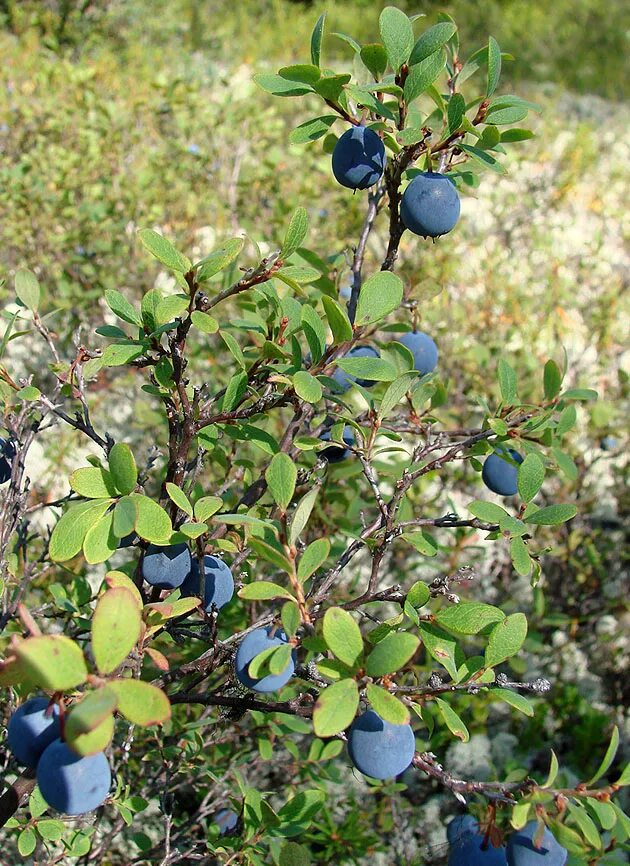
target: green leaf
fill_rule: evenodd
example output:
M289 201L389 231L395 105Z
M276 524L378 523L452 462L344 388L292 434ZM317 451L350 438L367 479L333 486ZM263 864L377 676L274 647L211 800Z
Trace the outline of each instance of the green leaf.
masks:
M352 326L346 313L337 302L325 295L323 295L322 301L328 322L330 328L333 336L333 345L337 345L351 340L353 335Z
M252 679L260 679L268 673L272 673L272 666L278 668L276 672L279 673L284 670L291 654L291 647L285 645L281 647L272 646L258 653L249 663L247 667L247 672ZM279 667L275 665L275 660L279 655L281 658Z
M400 402L409 391L411 391L418 378L416 373L410 372L404 374L391 383L387 389L381 401L378 411L378 417L383 420Z
M310 50L311 48L311 60L314 66L320 66L321 52L321 47L323 35L326 16L326 13L322 13L319 17L312 32L311 37Z
M155 331L159 326L157 318L157 310L163 299L160 289L152 289L144 294L141 303L141 313L143 322L146 328L150 332Z
M420 642L416 636L407 632L392 632L374 647L367 659L367 675L373 677L380 677L400 670L406 665L416 652Z
M547 778L545 782L542 786L542 788L548 788L552 787L557 777L559 770L559 765L557 757L554 751L551 749L550 769Z
M575 406L572 404L568 404L562 411L558 419L555 430L557 436L561 437L574 427L577 420L577 412Z
M307 235L309 223L307 211L304 207L299 207L292 215L284 240L280 254L281 259L286 259L296 251L301 246Z
M83 653L78 645L68 637L62 635L32 636L12 647L11 652L16 656L19 669L23 671L25 680L29 681L50 692L61 692L75 688L86 681L88 673Z
M501 142L518 142L528 140L535 137L533 132L527 129L511 128L512 129L505 130L501 132Z
M404 85L404 97L406 102L410 103L427 90L433 83L444 69L446 65L446 55L443 49L440 49L415 65L411 67Z
M459 149L473 157L477 162L495 172L501 174L505 174L505 169L491 154L475 146L461 143L458 144Z
M308 848L296 842L289 841L284 843L280 851L278 862L278 866L311 866L312 862L310 853Z
M247 390L248 376L245 371L239 371L232 376L229 380L223 397L222 408L222 412L230 412L237 406Z
M558 366L554 361L550 359L545 364L543 377L544 393L546 399L551 400L559 394L562 383L562 374Z
M107 289L105 292L105 299L108 305L118 318L131 324L142 327L143 323L140 315L138 312L119 291L112 289Z
M221 498L217 496L209 496L198 499L194 506L194 516L196 520L204 522L208 520L212 516L219 511L223 504L223 502Z
M602 841L596 826L591 818L585 810L577 804L569 800L568 803L568 809L570 814L582 833L587 842L595 848L601 850L602 846Z
M112 509L102 517L87 531L83 543L83 553L87 562L91 564L97 564L106 561L118 548L119 540L113 530L113 524L114 514Z
M100 359L103 366L108 367L122 366L137 358L143 354L144 348L142 344L135 342L129 341L123 344L111 344L105 348Z
M392 381L398 377L398 372L392 363L381 358L363 357L354 358L348 357L335 361L338 367L356 378L363 379L370 381L383 381L388 382Z
M414 46L414 35L411 22L406 14L394 6L388 6L383 9L379 19L379 26L381 38L386 51L389 62L394 71L398 72L401 66L408 61Z
M457 29L456 25L452 22L441 22L431 27L422 34L416 42L411 53L409 60L409 65L414 65L429 57L443 47L452 37L455 33Z
M286 635L290 638L295 635L300 625L301 619L298 604L292 601L288 601L282 606L281 615L282 624Z
M413 608L418 609L424 606L429 601L431 594L427 585L423 581L418 581L412 585L407 594L407 601L411 604Z
M208 532L208 528L205 523L185 522L179 526L178 532L181 533L189 538L195 539Z
M499 81L501 72L501 50L496 40L490 35L488 45L488 69L486 95L489 98L495 91Z
M265 473L265 478L267 482L269 490L274 500L281 510L285 511L290 503L294 493L297 479L297 469L294 463L288 455L282 452L278 452L272 459Z
M422 556L435 556L438 552L438 548L433 539L429 537L426 533L421 531L415 532L404 533L401 537L415 548Z
M322 320L315 310L310 306L305 304L301 310L301 319L302 325L311 353L313 362L317 363L325 352L326 346L326 330Z
M544 525L557 525L572 519L577 513L577 507L571 504L556 504L539 509L523 518L527 524Z
M166 490L170 499L174 502L176 506L191 518L193 515L193 508L188 498L182 489L176 485L170 482L166 482Z
M302 399L309 403L314 404L318 403L321 399L323 395L322 386L318 380L306 371L298 371L292 378L294 389L297 395Z
M366 696L369 703L376 713L383 719L391 723L400 725L409 723L410 719L409 712L404 704L392 694L383 688L369 682L366 687Z
M320 538L309 544L302 554L298 564L297 573L298 578L302 583L308 579L326 560L330 551L330 541L324 538Z
M460 127L464 118L466 109L466 105L464 97L458 93L454 93L449 100L447 109L448 129L449 134L456 132Z
M118 700L118 710L129 722L143 726L162 724L171 717L171 707L167 696L161 690L149 683L136 679L128 679L114 679L109 682L108 687L116 693Z
M142 625L142 617L137 605L137 600L129 590L121 586L106 591L100 598L93 614L91 635L92 651L95 663L101 675L111 674L128 656L140 637Z
M188 310L189 299L181 295L173 295L162 299L156 307L155 316L155 322L158 327L181 317Z
M113 738L115 726L113 715L109 714L92 730L85 733L78 733L70 739L68 741L73 751L82 756L97 754L104 751L110 744Z
M197 329L206 334L215 334L219 329L219 324L215 318L208 314L200 311L194 311L191 315L191 320L193 324Z
M173 530L171 519L161 506L148 497L141 494L132 493L131 498L135 504L137 513L135 527L136 533L144 540L160 545L168 544Z
M516 613L509 616L495 626L490 634L485 653L485 663L486 667L492 667L515 655L521 648L526 638L528 627L526 616L522 613Z
M467 508L474 516L483 521L494 524L500 524L503 519L508 516L508 512L500 506L493 503L477 500L468 504Z
M113 512L113 520L112 527L114 535L119 539L128 536L133 530L137 516L135 504L129 497L125 496L118 500Z
M421 622L418 628L423 643L427 652L440 664L447 670L453 680L457 682L459 665L458 658L461 653L456 640L451 634L432 624Z
M366 280L361 287L357 309L356 322L357 326L373 324L380 321L399 307L403 298L403 283L399 276L388 271L378 271Z
M191 268L191 263L189 259L178 251L167 239L151 229L143 229L138 232L140 240L146 249L159 261L171 270L182 274L188 272Z
M516 373L513 369L504 359L500 359L498 363L498 377L502 400L506 405L511 406L518 402Z
M124 443L116 443L110 451L108 459L110 471L114 482L118 490L124 495L132 493L137 483L138 472L133 454L129 446Z
M510 552L511 558L515 571L520 575L525 577L529 575L532 569L532 561L527 546L521 537L518 536L511 539L510 546Z
M25 307L33 311L37 311L40 299L40 286L36 276L33 272L27 269L18 269L15 274L15 278L14 282L16 295Z
M505 614L498 608L487 604L475 602L462 602L452 605L439 611L434 617L441 626L459 634L471 635L477 634L489 625L504 620Z
M224 330L223 329L220 333L221 338L230 352L237 362L240 367L244 370L246 369L246 362L242 351L238 343L231 334Z
M563 399L571 399L585 401L598 400L598 392L592 389L575 388L573 389L569 389L561 395Z
M611 738L606 752L596 772L590 780L586 783L588 788L591 786L597 781L604 776L612 764L616 755L620 741L619 730L616 725L612 731Z
M17 391L16 396L20 400L29 402L37 400L40 398L41 394L40 390L34 386L30 385L32 386L27 386Z
M37 838L34 830L31 827L27 827L21 831L18 837L17 844L18 850L20 855L25 858L30 856L35 850L37 843Z
M99 467L86 467L74 471L71 475L69 481L71 488L79 495L89 499L101 499L115 496L117 491L111 475L109 472Z
M284 598L295 601L294 596L286 589L268 581L258 580L245 586L238 592L238 596L244 600L252 601L257 600L261 600L265 601L277 598Z
M379 43L371 43L363 46L360 50L360 58L366 68L370 71L374 78L378 80L387 68L388 56L384 46Z
M519 465L517 479L519 494L524 502L529 502L534 498L540 489L544 480L545 474L545 467L540 457L536 453L532 452L527 455L522 463Z
M323 635L329 649L336 657L350 668L354 668L359 662L362 657L363 649L363 641L359 627L348 612L338 607L332 607L327 610L323 619Z
M263 90L276 96L285 97L292 97L301 96L311 92L314 89L310 85L294 81L273 73L256 73L253 77L253 81Z
M313 64L294 64L280 68L278 74L283 78L305 84L314 85L321 77L321 72L317 65Z
M286 836L291 826L300 827L306 827L314 815L321 811L323 805L326 798L326 793L322 790L306 790L297 794L288 801L278 812L278 817L281 819L283 832Z
M49 552L51 560L55 562L65 562L77 555L82 548L85 537L88 531L105 513L111 504L112 500L92 500L69 508L56 524L51 537Z
M470 738L469 732L466 726L460 717L451 707L448 703L436 696L435 701L441 715L445 723L451 732L464 743L468 742Z
M507 435L509 430L507 423L503 419L499 418L491 418L487 421L489 426L498 436L503 437Z
M301 144L319 139L328 133L330 128L337 119L336 115L326 115L311 119L301 124L291 131L289 138L289 144Z
M243 248L245 240L241 237L236 237L227 241L221 246L212 251L209 255L205 257L196 264L197 272L197 281L202 282L208 280L216 274L225 269L237 259Z
M83 734L90 733L115 712L118 701L116 694L105 686L89 692L77 703L73 705L66 718L65 731L65 737L71 747L73 747L73 740ZM127 590L115 590L125 592Z
M293 574L293 566L291 562L285 555L283 551L279 550L276 546L270 545L258 538L252 537L249 541L250 546L254 552L264 559L270 562L288 574Z
M297 505L292 517L289 530L289 544L294 545L308 522L320 489L319 485L315 485L312 489L305 494Z
M315 734L320 737L330 737L347 728L352 722L356 714L359 702L359 694L356 682L352 679L343 679L320 692L313 711L313 725Z
M505 689L495 689L492 693L493 695L526 715L530 717L534 717L534 709L530 701L524 696L519 693Z

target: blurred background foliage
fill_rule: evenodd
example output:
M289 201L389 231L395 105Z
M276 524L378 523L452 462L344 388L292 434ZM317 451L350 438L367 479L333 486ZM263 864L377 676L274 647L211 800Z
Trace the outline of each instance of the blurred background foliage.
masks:
M452 426L474 426L482 413L469 394L495 393L497 357L508 355L524 395L540 388L540 366L548 356L568 366L567 384L597 388L601 400L581 408L572 446L573 461L553 490L580 506L580 516L551 536L539 588L516 578L502 548L454 533L452 549L413 565L424 579L467 564L479 569L478 598L528 612L532 623L520 674L550 676L555 688L531 720L464 697L471 720L472 743L463 746L443 732L430 746L464 777L489 767L501 777L518 765L543 772L552 745L573 781L595 767L612 720L629 732L628 703L627 518L628 296L627 127L629 7L621 0L485 0L397 4L434 24L438 10L451 12L459 26L464 57L493 35L516 60L505 63L501 89L537 101L543 111L533 119L536 138L513 149L507 177L487 174L465 200L458 230L433 246L405 237L398 272L413 289L421 326L433 334L441 350L440 370L450 393L442 418ZM308 39L317 15L328 9L325 63L340 71L354 62L349 48L329 34L337 29L361 40L376 40L380 2L365 0L302 3L285 0L41 0L0 0L0 284L4 319L12 313L12 273L20 265L35 269L46 292L45 319L72 353L72 340L98 345L93 329L107 318L102 292L112 287L137 300L153 285L169 286L168 278L153 265L134 239L138 227L153 226L197 259L226 237L246 232L249 263L276 246L296 205L310 209L310 249L338 261L358 236L365 202L333 183L323 143L290 147L287 134L306 117L292 100L272 99L250 81L255 71L308 60ZM444 839L441 825L453 802L419 779L411 780L402 800L367 798L359 783L341 798L339 773L333 765L326 774L332 799L320 826L334 820L337 835L312 830L311 849L338 863L355 849L371 853L406 834L411 857ZM96 418L141 448L164 441L163 423L132 372L98 380L92 396ZM78 466L76 437L56 431L35 455L30 470L40 502L57 495L61 468ZM474 498L478 478L466 467L426 483L415 495L437 512L445 504L457 511ZM42 368L29 340L6 346L4 363L17 375ZM181 773L205 778L208 746L191 731ZM368 268L382 258L386 230L382 224L369 243ZM225 762L235 747L228 731L212 742L214 759ZM200 346L198 361L218 377L208 346ZM274 769L251 768L272 786ZM195 798L184 780L178 796ZM603 437L614 437L612 448L600 448ZM408 556L394 567L409 569Z

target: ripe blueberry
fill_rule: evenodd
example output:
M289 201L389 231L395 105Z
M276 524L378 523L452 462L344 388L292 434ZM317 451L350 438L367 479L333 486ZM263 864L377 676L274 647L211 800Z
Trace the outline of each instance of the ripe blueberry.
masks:
M335 177L340 184L351 189L365 189L376 184L383 175L386 159L384 144L380 137L372 130L363 126L353 126L340 137L335 146L332 157L332 168Z
M385 721L374 710L368 710L353 721L348 733L348 750L351 761L358 770L366 775L376 779L388 779L397 776L409 767L415 752L415 740L412 728L409 724L398 725Z
M204 555L204 588L203 605L206 612L210 612L213 605L219 610L230 601L234 593L234 582L232 573L227 564L220 559L210 555ZM181 587L181 597L199 596L199 569L198 560L194 558L192 564L192 569Z
M10 439L0 439L0 483L3 483L10 479L12 472L12 466L13 460L16 454L16 450L15 443Z
M143 557L142 564L142 576L151 585L163 589L173 589L179 587L190 573L192 566L192 560L188 546L184 543L163 547L150 544Z
M413 356L415 369L423 376L431 372L436 368L438 360L438 349L436 344L432 338L426 333L417 331L412 331L402 335L397 339L400 343L410 350Z
M43 797L52 808L69 815L82 815L100 806L107 796L111 785L111 773L108 761L103 753L82 757L73 752L65 743L58 738L48 746L43 753L37 766L37 783Z
M54 704L50 715L46 712L50 702L48 698L40 696L31 698L19 707L12 715L8 723L7 736L8 745L15 758L22 764L32 769L36 767L41 754L51 742L60 736L58 707Z
M221 809L214 814L213 818L213 822L219 826L221 836L228 834L237 826L238 820L238 815L230 809Z
M447 176L440 173L424 172L413 179L404 192L400 208L400 216L404 226L417 235L434 238L450 232L457 222L460 214L460 202L456 187Z
M538 828L538 821L531 821L522 829L514 833L509 837L507 847L507 860L508 866L564 866L568 857L568 851L559 844L549 829L545 827L540 847L534 846L534 841Z
M490 454L485 460L482 472L482 480L491 491L502 496L511 496L516 494L518 489L517 485L518 467L506 459L507 453L518 464L523 463L523 458L515 450L497 446L497 453Z

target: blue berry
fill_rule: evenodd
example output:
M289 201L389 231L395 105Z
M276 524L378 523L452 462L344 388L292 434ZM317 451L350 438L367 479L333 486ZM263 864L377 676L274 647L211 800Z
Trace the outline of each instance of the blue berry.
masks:
M335 177L340 184L348 188L363 190L377 183L383 175L386 159L384 144L380 137L372 130L363 126L353 126L340 137L335 146L332 157L332 168Z
M415 177L406 188L401 201L400 216L404 226L417 235L434 238L450 232L457 223L460 213L460 202L457 189L447 176L439 173L425 172Z
M353 721L348 733L348 750L351 761L358 770L371 778L380 779L393 778L406 770L410 765L415 752L415 740L412 728L409 724L398 725L385 721L373 710L368 710Z
M523 463L523 457L514 450L498 447L497 452L490 455L485 460L482 472L482 480L491 491L501 496L511 496L517 493L518 466L514 465L504 458L508 453L517 464Z

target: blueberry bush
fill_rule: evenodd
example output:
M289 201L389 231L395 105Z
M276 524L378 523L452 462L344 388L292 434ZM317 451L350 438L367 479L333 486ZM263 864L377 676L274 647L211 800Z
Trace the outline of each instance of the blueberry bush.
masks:
M442 754L454 740L465 747L496 705L541 727L555 684L522 666L524 648L544 640L509 594L488 600L475 549L493 547L506 556L512 579L528 580L537 605L544 605L545 558L579 511L561 485L580 473L567 444L582 408L598 398L594 388L570 385L567 359L551 359L521 376L508 348L495 359L492 381L472 372L468 381L440 374L444 353L425 316L431 301L415 290L467 218L461 201L503 178L511 150L533 138L525 123L536 104L497 90L507 56L493 37L474 51L460 44L457 24L446 12L427 28L421 18L387 5L379 17L380 41L360 43L346 33L327 33L325 14L316 21L304 61L254 75L260 90L302 106L288 142L325 153L350 226L361 208L357 237L346 236L342 253L310 244L311 203L292 209L280 234L234 232L197 256L149 225L121 239L121 248L133 242L137 290L154 263L167 275L139 298L112 280L87 286L95 329L59 338L59 314L69 315L69 291L56 302L36 261L14 273L14 311L6 323L2 346L37 338L37 372L24 376L0 366L0 396L4 404L0 546L3 566L0 683L10 710L0 819L20 856L47 863L361 863L398 832L399 807L418 784L446 791L462 814L448 830L449 849L396 854L400 862L550 864L625 863L630 823L621 806L630 775L619 759L620 730L595 716L588 748L596 763L579 778L568 775L550 748L535 767L514 763L494 778L461 777L445 766ZM25 463L41 436L67 427L76 454L71 474L35 497ZM118 383L137 415L113 426ZM349 62L329 69L326 51L331 39L343 43ZM37 511L46 508L56 516L47 531L33 531ZM464 478L467 498L452 494Z

